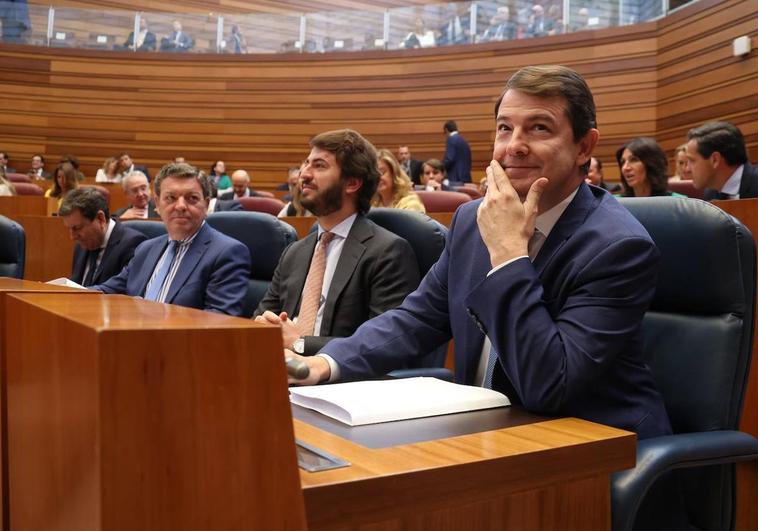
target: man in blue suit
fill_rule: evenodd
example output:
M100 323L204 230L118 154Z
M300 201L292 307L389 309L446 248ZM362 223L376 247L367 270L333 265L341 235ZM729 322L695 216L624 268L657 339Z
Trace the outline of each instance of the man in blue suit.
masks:
M668 417L641 352L640 324L655 291L659 253L642 225L607 192L584 183L591 154L598 140L593 97L582 76L563 66L525 67L511 77L496 107L496 132L493 160L486 170L489 187L485 198L459 207L450 229L445 251L414 293L410 294L401 306L364 323L353 336L328 343L317 356L302 360L312 369L309 378L299 383L360 379L383 374L453 338L455 343L455 373L458 383L487 386L504 392L513 402L535 412L564 416L574 416L634 431L642 438L671 433Z
M108 293L116 293L143 297L147 299L233 315L241 315L243 300L247 290L250 267L250 257L248 249L244 244L215 230L205 223L210 195L210 183L207 176L188 164L171 163L163 167L155 180L156 207L166 227L168 235L151 239L139 245L130 263L117 276L91 288Z
M443 129L447 137L446 144L446 148L443 160L447 175L447 179L452 183L459 182L471 182L471 150L469 144L460 134L455 121L449 120L444 124Z

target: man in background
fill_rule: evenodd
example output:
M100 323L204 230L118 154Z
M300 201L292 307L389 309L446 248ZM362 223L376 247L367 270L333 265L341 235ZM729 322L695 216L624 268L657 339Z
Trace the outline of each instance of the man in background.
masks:
M31 168L27 174L31 178L40 180L45 179L51 179L51 174L44 169L45 161L43 155L39 154L34 154L31 160Z
M421 184L420 178L422 170L422 162L413 158L408 146L400 146L398 149L398 160L400 163L401 167L416 185Z
M58 214L69 231L70 238L76 242L71 279L86 287L103 282L118 274L131 259L137 246L147 239L143 234L116 221L110 217L107 202L101 193L92 187L80 187L68 193L63 199Z
M446 143L446 147L443 161L447 174L447 178L451 183L462 182L471 182L471 166L472 162L470 146L463 136L460 136L456 122L449 120L443 125L443 130L447 136Z
M159 218L154 202L151 198L151 192L150 185L146 176L141 171L133 171L125 176L121 181L123 189L127 199L128 206L115 211L113 215L121 220L132 219L142 219Z

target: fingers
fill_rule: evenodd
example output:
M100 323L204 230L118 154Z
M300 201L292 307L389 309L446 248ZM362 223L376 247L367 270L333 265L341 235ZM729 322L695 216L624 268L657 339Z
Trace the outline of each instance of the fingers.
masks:
M263 322L276 325L281 325L281 321L280 317L276 314L270 311L266 311L261 315L257 317L264 319L258 322Z
M513 194L517 194L511 183L503 167L496 160L492 160L486 170L488 186L488 191L494 187L496 192Z
M288 316L287 312L281 312L279 315L279 319L283 322L285 322L288 320Z

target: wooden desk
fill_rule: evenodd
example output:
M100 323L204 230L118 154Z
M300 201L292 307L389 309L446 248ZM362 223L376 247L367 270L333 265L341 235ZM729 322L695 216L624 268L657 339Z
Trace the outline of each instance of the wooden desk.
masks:
M74 243L70 238L69 232L64 225L62 219L56 216L55 217L20 215L17 220L25 230L26 236L26 257L24 278L28 280L46 281L62 277L71 277L72 268Z
M566 418L432 441L375 449L369 449L297 420L294 427L297 438L350 461L351 467L312 473L299 471L310 531L337 529L369 529L374 530L411 529L481 530L498 529L523 531L552 529L586 531L610 529L609 473L635 465L635 434L576 419Z
M0 214L18 222L19 217L25 215L50 216L57 211L57 199L53 198L46 198L42 196L2 196L0 199Z
M6 298L8 294L29 292L52 293L74 293L93 296L101 296L97 293L56 286L4 277L0 277L0 424L0 511L2 515L0 519L0 531L9 529L8 522L8 484L7 421L6 402L7 398L6 361L6 346L8 338L16 332L6 327L5 315Z
M16 333L8 338L8 420L10 529L28 531L71 530L81 531L291 529L306 529L298 477L279 328L246 320L123 296L78 297L71 295L23 294L7 296L6 323Z

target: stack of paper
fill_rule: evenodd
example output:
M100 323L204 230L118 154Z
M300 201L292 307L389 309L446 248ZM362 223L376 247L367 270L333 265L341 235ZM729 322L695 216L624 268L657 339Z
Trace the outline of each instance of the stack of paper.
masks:
M504 394L486 388L460 385L433 378L420 377L416 378L355 382L290 389L292 403L314 410L352 426L431 416L498 407L510 405L510 401Z

